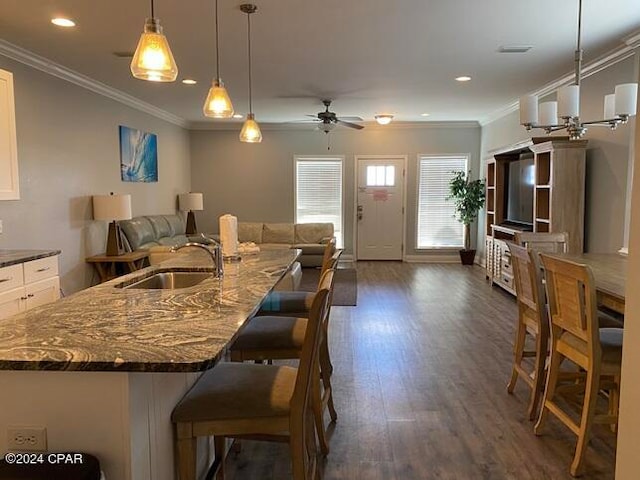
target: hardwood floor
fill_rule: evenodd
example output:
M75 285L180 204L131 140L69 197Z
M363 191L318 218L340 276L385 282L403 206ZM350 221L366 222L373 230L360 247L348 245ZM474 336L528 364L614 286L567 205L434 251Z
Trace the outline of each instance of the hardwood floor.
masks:
M339 417L331 438L331 451L323 465L323 480L492 479L570 479L569 468L577 438L555 419L550 418L543 436L535 437L532 423L525 417L529 390L523 382L518 384L513 395L507 395L506 386L509 379L516 312L515 300L497 287L489 287L481 268L456 265L404 264L399 262L358 262L358 307L332 307L330 342L334 367L333 387ZM232 453L227 462L229 480L283 479L291 478L287 445L243 441L243 451L236 458ZM615 437L608 429L596 427L587 455L585 479L614 479Z

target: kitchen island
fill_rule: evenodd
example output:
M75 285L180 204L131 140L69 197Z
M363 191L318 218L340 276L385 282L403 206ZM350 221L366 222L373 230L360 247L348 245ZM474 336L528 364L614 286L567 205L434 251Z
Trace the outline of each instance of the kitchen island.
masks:
M49 451L83 451L97 455L107 479L174 480L171 410L198 377L200 372L215 365L242 326L257 310L261 302L299 255L299 250L265 250L238 263L225 265L225 274L222 279L209 278L191 287L173 290L154 290L124 288L158 272L175 270L212 271L211 260L203 254L178 255L173 259L83 291L54 303L0 321L0 428L3 432L10 426L46 426ZM7 452L7 435L0 435L0 450Z

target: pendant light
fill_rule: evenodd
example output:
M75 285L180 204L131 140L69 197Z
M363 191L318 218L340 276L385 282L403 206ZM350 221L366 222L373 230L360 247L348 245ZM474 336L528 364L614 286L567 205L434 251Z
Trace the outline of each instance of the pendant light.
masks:
M250 143L260 143L262 140L262 135L258 124L255 120L255 117L252 110L252 96L251 43L251 31L250 16L257 11L257 6L250 4L242 4L240 8L242 12L247 14L248 36L248 67L249 101L249 112L241 130L239 137L241 142Z
M146 19L144 30L141 36L131 63L130 69L134 77L142 80L158 82L172 82L176 80L178 73L178 69L167 40L163 33L163 30L159 19L154 17L154 2L151 0L151 17Z
M203 108L203 112L205 116L213 118L231 118L235 112L229 96L220 77L219 56L218 12L218 0L215 0L215 26L216 48L216 78L212 81L212 85L205 100Z

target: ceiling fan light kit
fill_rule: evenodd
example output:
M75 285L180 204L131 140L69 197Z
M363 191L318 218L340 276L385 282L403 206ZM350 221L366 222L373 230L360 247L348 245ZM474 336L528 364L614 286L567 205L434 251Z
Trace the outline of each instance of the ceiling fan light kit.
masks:
M216 59L216 78L212 81L212 85L205 100L203 108L203 112L205 116L213 118L232 118L234 114L234 109L230 98L220 76L219 56L218 0L215 0L215 19Z
M580 120L580 91L583 51L581 47L582 1L578 0L578 11L577 45L575 53L575 79L574 84L559 88L557 95L557 101L545 102L538 105L538 97L534 95L526 95L520 98L519 104L520 110L520 122L528 131L534 128L544 129L547 134L561 130L567 130L570 140L578 140L584 136L587 130L587 125L600 126L607 126L613 130L620 124L624 124L636 113L638 84L634 83L621 84L615 87L615 94L605 95L603 120L585 121Z
M259 125L255 120L255 116L252 109L252 80L251 57L251 23L250 19L251 15L257 11L257 6L250 4L242 4L239 9L247 15L247 41L248 51L248 77L249 111L239 136L240 141L246 143L260 143L262 140L262 136Z
M388 125L393 120L394 116L395 115L387 114L379 114L374 117L376 121L379 125Z
M151 0L151 17L146 19L143 32L140 38L130 66L131 72L134 77L142 80L158 82L172 82L176 80L178 73L178 69L167 40L165 36L159 19L154 17L154 5L153 0Z

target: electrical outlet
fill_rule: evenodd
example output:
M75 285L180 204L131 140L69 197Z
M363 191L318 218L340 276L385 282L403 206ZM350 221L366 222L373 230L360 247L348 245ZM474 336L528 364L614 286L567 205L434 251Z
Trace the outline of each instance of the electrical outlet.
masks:
M10 426L7 430L7 439L8 449L14 451L46 451L47 447L46 427L14 427Z

